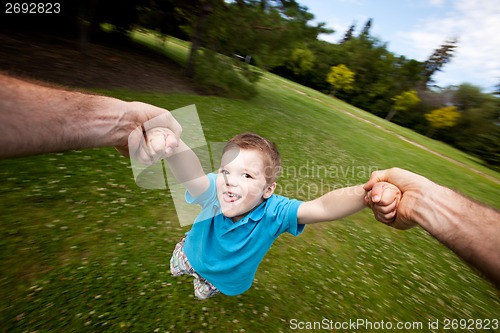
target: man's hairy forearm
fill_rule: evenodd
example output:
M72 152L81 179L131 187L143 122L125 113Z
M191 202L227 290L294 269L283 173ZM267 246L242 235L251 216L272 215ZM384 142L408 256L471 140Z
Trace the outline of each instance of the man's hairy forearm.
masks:
M108 97L90 95L43 86L0 74L0 132L2 136L0 152L0 158L84 148L123 144L127 142L116 142L120 136L116 132L118 128L123 128L117 124L123 120L124 102ZM129 129L133 129L132 123Z
M477 269L492 281L496 286L500 287L500 212L477 203L447 188L437 185L415 201L416 205L413 210L413 217L415 221L437 239L452 250L464 260Z

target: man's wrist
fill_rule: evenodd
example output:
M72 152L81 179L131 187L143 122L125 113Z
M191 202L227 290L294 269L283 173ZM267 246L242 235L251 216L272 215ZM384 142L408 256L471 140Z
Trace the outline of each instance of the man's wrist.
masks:
M132 117L127 116L129 108L129 103L118 99L102 96L97 96L92 111L94 118L90 123L94 127L88 131L93 135L89 138L90 142L90 146L97 147L127 146L128 135L139 125L132 121Z
M456 226L455 225L459 218L457 215L456 206L459 202L457 199L458 194L447 188L431 182L429 185L422 189L422 190L413 211L415 215L414 221L424 229L437 238L441 240L451 233Z

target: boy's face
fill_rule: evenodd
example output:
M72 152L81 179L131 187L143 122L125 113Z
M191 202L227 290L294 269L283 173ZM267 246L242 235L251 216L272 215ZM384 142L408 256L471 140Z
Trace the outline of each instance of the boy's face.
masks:
M259 151L250 149L235 149L229 150L223 155L220 168L216 180L217 195L223 214L236 222L266 199L270 197L274 191L276 184L267 184L265 176L265 166L262 155Z

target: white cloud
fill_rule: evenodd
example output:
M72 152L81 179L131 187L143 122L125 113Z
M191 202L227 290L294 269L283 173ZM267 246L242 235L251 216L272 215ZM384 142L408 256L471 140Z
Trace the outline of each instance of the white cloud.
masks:
M446 0L429 0L429 4L432 6L436 7L440 7L444 5L445 1Z
M439 76L442 81L453 80L463 77L463 81L453 82L444 82L440 84L459 84L466 81L487 87L494 86L500 79L500 7L497 0L455 0L449 10L444 17L429 17L416 26L412 31L401 33L408 41L408 46L413 48L413 57L419 60L425 60L433 50L437 48L448 38L455 37L459 39L456 55L450 64L445 65L444 70ZM450 74L449 78L445 77L448 72Z

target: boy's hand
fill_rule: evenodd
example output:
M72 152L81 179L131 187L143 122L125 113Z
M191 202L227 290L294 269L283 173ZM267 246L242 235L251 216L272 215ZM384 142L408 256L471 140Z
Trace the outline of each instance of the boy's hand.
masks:
M152 155L164 157L170 157L174 153L175 149L178 145L178 140L174 132L167 128L155 128L147 131L147 144L150 150Z
M129 149L129 156L143 164L148 165L155 163L161 159L164 158L170 157L174 152L179 143L177 135L170 129L163 127L155 127L143 132L139 126L135 131L130 134L129 139L129 144L127 148Z
M374 215L377 220L386 224L390 224L394 222L396 218L396 214L399 202L401 198L401 191L395 186L389 183L385 182L379 182L374 185L371 191L367 192L365 199L365 203L372 208Z

